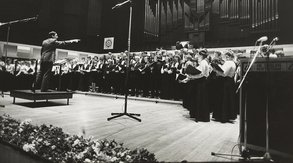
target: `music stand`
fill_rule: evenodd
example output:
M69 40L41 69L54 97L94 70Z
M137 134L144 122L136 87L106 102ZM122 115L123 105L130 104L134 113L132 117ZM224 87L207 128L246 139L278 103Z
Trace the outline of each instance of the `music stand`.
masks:
M131 0L127 0L127 1L121 3L114 6L112 9L115 9L120 7L127 3L130 3L129 23L128 40L128 44L127 61L127 68L126 72L125 87L125 95L124 112L122 113L111 113L111 115L115 115L114 116L107 119L108 121L112 119L120 117L125 115L138 121L141 122L141 119L140 119L134 116L140 116L140 114L132 113L128 113L127 110L127 106L128 88L128 81L130 66L129 67L130 61L130 46L131 32L132 14L132 2Z

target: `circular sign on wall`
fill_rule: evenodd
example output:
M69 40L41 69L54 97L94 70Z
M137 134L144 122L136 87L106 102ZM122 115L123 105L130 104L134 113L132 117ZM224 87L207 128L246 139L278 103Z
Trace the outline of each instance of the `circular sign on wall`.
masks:
M109 38L105 38L104 41L104 49L113 49L114 45L114 37L107 37Z

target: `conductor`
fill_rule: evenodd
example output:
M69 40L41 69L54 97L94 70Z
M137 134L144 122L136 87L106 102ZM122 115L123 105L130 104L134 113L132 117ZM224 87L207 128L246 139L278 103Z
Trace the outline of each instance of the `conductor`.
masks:
M43 41L42 43L41 54L40 65L40 69L37 76L36 81L36 85L37 87L41 86L41 92L47 92L49 87L50 81L52 74L51 69L52 71L53 64L55 61L55 54L56 48L60 46L69 44L74 43L76 43L80 41L79 39L75 39L63 41L58 41L58 35L55 31L51 31L48 35L48 38Z

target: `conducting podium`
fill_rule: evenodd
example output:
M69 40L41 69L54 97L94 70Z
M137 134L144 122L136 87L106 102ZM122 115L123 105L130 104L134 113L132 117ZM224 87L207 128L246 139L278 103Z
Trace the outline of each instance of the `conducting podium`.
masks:
M41 92L40 90L36 90L35 87L36 84L34 82L32 89L33 90L13 90L10 92L10 96L13 97L13 104L17 103L16 102L16 98L26 99L29 100L33 100L34 103L39 100L46 100L48 103L48 100L59 99L66 99L67 101L67 103L65 104L69 105L69 99L72 99L73 97L73 93L71 92L64 91L60 91L61 85L61 73L62 65L63 65L68 61L65 59L61 59L63 60L58 60L52 65L59 67L59 85L57 89L58 90L50 90L46 92ZM36 73L37 71L37 65L36 67Z
M247 147L252 150L259 151L265 151L266 141L266 109L268 110L269 134L269 150L272 155L278 155L284 157L293 158L293 130L292 126L293 122L293 87L292 83L293 79L293 57L271 58L268 60L265 58L258 58L251 68L246 81L240 91L241 95L240 104L241 110L241 122L240 130L242 134L241 139L242 145L247 140ZM252 59L241 59L241 75L244 75ZM246 117L247 127L245 130L244 121L243 123L244 110L246 110ZM269 76L267 76L267 71L269 67ZM269 99L267 103L267 95ZM244 139L246 135L246 140Z

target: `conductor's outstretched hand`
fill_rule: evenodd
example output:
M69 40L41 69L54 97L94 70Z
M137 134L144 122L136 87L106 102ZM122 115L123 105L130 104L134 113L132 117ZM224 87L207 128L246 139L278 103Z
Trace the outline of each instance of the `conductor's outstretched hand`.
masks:
M76 43L80 42L80 39L73 39L69 41L72 43Z

